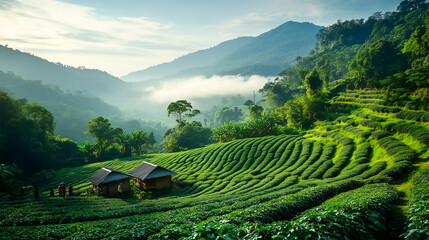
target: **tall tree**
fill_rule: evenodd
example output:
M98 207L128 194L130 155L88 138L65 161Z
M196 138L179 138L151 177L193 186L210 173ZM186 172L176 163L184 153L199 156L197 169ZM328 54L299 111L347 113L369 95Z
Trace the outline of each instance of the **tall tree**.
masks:
M310 97L311 97L317 94L318 91L322 89L323 84L322 80L320 78L319 74L317 70L313 70L308 74L306 75L304 83L306 87L307 91L307 96Z
M54 130L55 128L53 115L45 108L40 105L36 103L30 103L32 104L27 104L23 106L23 111L26 117L33 120L38 128L43 132L44 132L48 133L52 135L54 134Z
M247 100L242 104L248 107L249 109L252 105L256 104L251 100Z
M120 156L120 151L113 145L114 141L119 135L123 133L122 129L118 127L114 128L111 127L111 124L108 119L99 116L91 120L87 125L88 131L97 141L96 146L97 150L95 154L98 160L104 160L109 159Z
M330 63L329 59L325 61L325 64L321 67L320 68L321 76L323 80L323 86L325 90L328 90L330 78Z
M258 105L254 105L250 107L250 115L252 119L257 119L261 117L264 109L263 108L262 106Z
M243 115L242 110L237 107L232 108L226 107L221 108L223 109L218 110L215 114L215 121L217 126L223 125L226 122L235 122L240 120Z
M173 115L176 117L178 122L182 121L184 116L183 115L184 113L186 118L190 118L195 116L200 113L200 111L196 109L194 110L191 103L185 100L178 100L178 101L170 103L167 108L168 116Z
M122 134L123 130L122 129L118 127L114 128L111 127L111 124L108 119L105 118L101 116L100 116L93 119L87 124L88 132L89 133L96 139L98 143L106 142L110 144L118 135Z

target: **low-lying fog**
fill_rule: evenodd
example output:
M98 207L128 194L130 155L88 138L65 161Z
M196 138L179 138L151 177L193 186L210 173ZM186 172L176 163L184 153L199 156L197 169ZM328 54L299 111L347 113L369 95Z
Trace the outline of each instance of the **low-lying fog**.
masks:
M138 94L134 97L130 104L126 104L126 106L121 106L121 109L135 116L150 120L174 123L174 119L167 120L167 108L168 104L174 101L183 99L191 102L194 108L199 109L203 111L211 109L215 106L228 105L239 105L243 104L245 100L249 99L253 100L253 93L257 95L257 100L262 99L258 92L271 78L255 75L250 76L232 75L221 76L215 75L210 77L202 76L197 76L186 78L182 78L165 80L151 86L144 86L137 89ZM230 100L235 98L235 102Z

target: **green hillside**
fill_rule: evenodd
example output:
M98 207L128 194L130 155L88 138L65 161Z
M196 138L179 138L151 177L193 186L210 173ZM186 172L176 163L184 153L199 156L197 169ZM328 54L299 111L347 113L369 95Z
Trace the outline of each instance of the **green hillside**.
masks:
M86 124L93 118L99 116L118 116L122 114L119 109L104 102L100 98L91 97L80 92L65 92L61 90L56 86L43 85L40 81L25 80L11 73L5 73L0 71L0 90L8 93L15 98L26 98L29 103L35 102L47 108L53 114L56 125L56 130L55 134L68 138L81 143L87 140L92 141L92 137L83 133L87 131Z
M181 237L218 239L314 239L318 237L336 239L399 239L400 234L407 239L427 239L429 232L427 221L429 162L429 120L427 112L406 110L398 107L389 107L382 104L382 93L378 91L353 91L342 94L334 100L333 106L345 113L334 121L318 123L315 128L298 135L285 135L243 139L178 153L150 155L91 164L75 168L59 170L42 188L42 197L38 202L29 198L1 203L0 218L0 238L7 239L15 238L38 239L77 238L96 239L107 238L136 239L177 239ZM143 160L168 168L178 173L173 179L177 186L170 192L155 193L156 199L147 200L106 198L100 197L47 198L49 189L57 186L59 182L74 183L78 192L84 192L92 186L86 179L103 166L128 172L140 164Z
M37 56L4 46L0 45L0 71L7 72L11 72L25 79L30 79L39 80L45 84L50 84L58 86L62 91L80 91L87 95L98 97L111 104L117 104L126 94L121 94L120 90L124 91L126 90L131 91L127 84L121 80L103 71L92 69L87 69L83 67L76 68L57 63L50 62Z
M161 141L166 128L159 123L148 121L136 120L126 115L116 107L108 104L99 98L90 96L85 94L80 91L64 91L55 85L47 85L38 80L26 80L10 72L6 73L0 71L0 91L4 91L14 98L25 98L30 103L37 103L43 106L51 112L54 118L55 124L55 134L72 140L81 143L94 140L92 136L86 134L87 130L86 126L90 120L98 116L104 116L110 118L114 125L119 125L127 132L135 131L139 129L143 129L148 132L154 131L157 141Z

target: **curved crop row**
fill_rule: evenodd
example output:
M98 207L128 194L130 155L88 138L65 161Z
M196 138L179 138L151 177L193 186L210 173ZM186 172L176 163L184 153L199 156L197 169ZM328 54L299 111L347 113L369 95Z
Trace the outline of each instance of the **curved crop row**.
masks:
M355 127L344 125L330 125L325 127L326 130L329 131L336 129L341 129L345 131L349 132L362 138L367 138L372 134L368 131L363 129L360 129Z
M165 229L158 234L152 236L148 239L176 239L188 237L210 239L290 239L364 239L383 238L386 233L386 219L385 214L392 204L397 198L397 190L386 184L378 184L374 185L369 185L340 194L328 200L318 207L304 212L291 221L276 222L267 224L251 221L243 223L239 223L234 221L223 221L218 218L210 219L207 221L195 224L185 224L178 227L172 227Z
M372 114L365 113L361 111L357 110L353 111L351 113L356 116L362 118L369 119L376 122L382 122L386 121L386 119L382 117L377 116Z
M333 100L340 102L349 102L363 104L382 104L385 102L382 100L378 99L374 99L370 98L364 99L349 97L339 97Z
M396 107L391 107L375 105L367 104L350 103L340 102L335 102L331 105L334 107L341 108L352 108L356 109L361 108L366 108L376 112L385 113L396 113L400 111L401 111L401 109Z
M418 111L407 111L403 110L395 114L395 118L403 119L407 120L411 120L423 122L429 122L429 114L428 112Z
M331 161L331 159L335 153L336 149L336 146L333 144L326 144L323 148L322 154L318 160L307 168L305 170L301 175L301 178L305 180L311 178L316 171L326 162Z
M386 169L381 172L375 177L382 178L388 178L385 180L396 179L402 176L406 173L410 171L412 164L417 160L417 154L409 147L400 141L392 137L385 137L378 140L379 145L386 150L387 154L393 158L394 164L390 167Z

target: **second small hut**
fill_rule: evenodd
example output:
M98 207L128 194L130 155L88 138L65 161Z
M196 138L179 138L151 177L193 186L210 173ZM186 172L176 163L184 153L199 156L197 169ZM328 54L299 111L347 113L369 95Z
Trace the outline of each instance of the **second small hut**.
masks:
M88 180L93 183L93 190L96 190L97 187L102 189L102 192L104 196L114 195L119 194L118 190L118 186L122 183L123 188L123 192L130 191L130 179L132 176L124 172L117 170L105 168L104 167L88 179Z
M131 171L128 174L132 176L134 180L134 184L141 189L148 191L149 190L153 190L166 189L171 187L171 176L177 174L170 170L153 164L145 161L142 164Z

